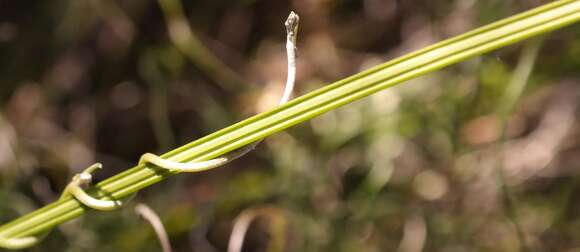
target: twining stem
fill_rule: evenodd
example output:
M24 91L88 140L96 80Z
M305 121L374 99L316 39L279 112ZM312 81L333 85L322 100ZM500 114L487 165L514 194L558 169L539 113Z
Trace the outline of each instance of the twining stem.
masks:
M202 161L211 159L302 122L323 113L400 83L489 51L515 43L531 37L551 31L576 22L580 19L580 0L559 0L474 30L380 65L329 85L292 100L284 105L247 119L162 155L163 158L179 162ZM26 236L41 232L83 214L85 210L77 201L67 198L46 206L0 227L0 237L10 238ZM107 193L115 198L122 198L167 178L176 173L145 165L138 165L104 181L92 187L90 192L98 198L108 198Z
M151 153L147 153L141 156L139 161L139 165L151 164L164 169L174 172L200 172L219 167L243 156L251 151L258 145L260 141L256 141L241 149L207 161L179 162L168 160ZM66 198L71 195L84 205L93 209L104 211L108 211L115 210L123 206L125 202L118 200L105 200L96 198L89 195L81 188L81 186L90 184L92 180L92 174L95 170L103 168L100 163L96 163L73 177L71 182L67 185L60 199ZM283 105L290 99L295 85L296 65L296 42L299 20L299 16L292 11L285 23L287 34L286 48L287 47L288 66L287 79L283 93L278 104ZM7 239L0 238L0 247L15 249L25 248L34 245L40 241L45 234L37 237L33 236ZM161 235L158 230L160 224L155 221L152 210L143 205L139 205L135 210L152 223L158 235ZM160 238L164 251L171 251L171 248Z
M259 140L245 146L241 149L207 161L179 162L168 160L151 153L147 153L141 156L139 163L139 165L143 165L149 163L174 172L198 172L213 169L224 165L247 154L255 148L261 141ZM295 86L296 64L296 43L299 21L299 16L293 12L291 12L285 23L287 34L286 46L287 50L288 66L287 79L283 94L279 100L279 104L282 105L288 102Z

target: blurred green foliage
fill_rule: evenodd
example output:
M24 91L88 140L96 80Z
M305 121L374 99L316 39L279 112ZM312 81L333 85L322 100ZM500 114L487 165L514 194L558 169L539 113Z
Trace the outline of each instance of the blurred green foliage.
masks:
M255 152L219 170L192 175L183 174L146 190L134 200L149 203L161 215L176 251L225 251L236 215L265 205L281 210L275 213L288 222L284 238L287 251L553 251L580 251L580 218L577 200L580 147L579 108L580 86L580 32L578 24L545 37L526 86L512 113L505 120L507 138L501 139L501 102L519 61L522 45L502 49L361 100L267 139ZM0 1L0 219L4 222L56 199L70 176L98 159L108 169L96 175L103 179L135 163L141 153L166 151L274 105L286 75L283 21L291 8L301 15L298 68L298 93L303 93L404 53L538 5L542 0L477 1L375 0L347 1L183 1L183 16L204 48L231 69L228 74L214 73L176 44L157 1L45 1ZM151 229L128 208L119 212L92 214L62 226L33 251L160 251ZM244 244L244 251L265 251L271 238L268 218L260 218L251 225ZM506 186L514 205L506 205L501 187ZM505 181L496 180L498 166L505 171ZM516 234L519 225L524 239Z

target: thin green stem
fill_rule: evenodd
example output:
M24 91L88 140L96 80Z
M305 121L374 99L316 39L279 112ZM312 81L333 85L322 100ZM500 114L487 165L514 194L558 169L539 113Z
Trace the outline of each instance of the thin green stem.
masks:
M535 39L525 46L520 57L516 68L503 96L500 101L498 112L501 125L500 128L500 146L498 149L496 171L497 181L504 204L504 208L507 216L513 224L516 230L516 233L521 245L521 251L527 252L531 251L527 245L525 233L518 218L517 211L516 198L512 191L507 184L504 171L505 149L505 145L507 138L507 127L509 116L524 90L534 67L541 44L541 40Z
M200 69L216 82L223 88L230 91L239 90L242 86L243 82L241 77L234 71L213 54L203 44L195 35L190 27L183 11L184 10L179 0L158 0L165 18L171 40L177 49L186 56Z
M142 77L149 86L149 115L152 125L154 134L161 150L165 150L170 149L175 142L175 138L174 133L171 128L171 124L169 118L168 103L167 99L168 93L168 86L165 84L166 80L163 75L158 62L159 53L151 51L145 53L143 57L139 60L139 72Z
M402 82L431 72L480 54L521 41L530 37L545 33L576 22L580 19L580 0L560 0L483 27L391 61L332 84L297 98L275 109L257 115L162 155L163 158L178 162L203 161L219 156L331 110ZM0 237L9 238L26 236L41 232L83 214L85 210L78 202L69 197L51 204L0 227ZM106 194L116 198L122 198L169 177L176 173L157 169L153 166L139 165L99 183L89 190L97 198L109 198Z

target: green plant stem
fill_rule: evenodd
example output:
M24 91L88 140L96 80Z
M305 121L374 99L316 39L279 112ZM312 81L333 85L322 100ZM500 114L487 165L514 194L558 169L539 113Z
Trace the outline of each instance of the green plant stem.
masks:
M520 242L521 250L525 252L532 251L528 246L524 230L518 218L517 211L516 198L506 181L504 169L505 151L505 144L507 140L507 127L509 116L515 105L521 96L528 82L535 64L541 45L541 40L537 39L531 41L525 46L519 59L511 80L508 84L499 104L497 113L500 121L500 141L497 156L496 174L498 186L503 200L506 217L512 222L515 228L517 236Z
M186 18L180 1L176 0L158 0L165 19L171 40L178 50L185 55L200 69L205 73L219 85L226 90L231 91L239 90L245 85L240 76L207 49L200 40L193 32Z
M297 124L328 111L405 81L495 49L509 45L533 36L551 31L578 21L580 17L580 0L563 0L551 3L477 29L375 67L297 98L280 107L257 115L162 155L162 157L174 161L183 162L209 160ZM0 227L0 237L8 238L29 236L46 230L83 214L86 209L73 198L65 198L42 208ZM150 166L137 166L101 182L90 189L90 193L99 198L110 198L105 194L117 198L125 197L175 174Z

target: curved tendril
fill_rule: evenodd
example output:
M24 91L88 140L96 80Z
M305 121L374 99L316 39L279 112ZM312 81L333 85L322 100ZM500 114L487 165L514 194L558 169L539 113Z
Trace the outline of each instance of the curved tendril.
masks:
M82 173L80 173L74 176L61 195L61 199L70 195L71 195L77 200L81 203L86 206L97 210L106 211L110 211L115 210L123 206L124 202L120 200L103 200L95 198L87 194L82 187L83 185L87 185L91 183L92 179L92 173L98 169L102 169L102 164L96 163L85 169Z
M103 200L97 199L87 194L82 188L83 185L90 184L92 180L92 173L98 169L102 169L102 164L96 163L87 168L81 173L77 174L72 178L70 183L66 186L60 198L61 199L71 196L73 197L81 203L86 206L97 210L108 211L114 210L119 208L123 205L123 201L117 200ZM0 247L8 249L24 249L35 245L44 239L50 232L50 230L38 235L32 236L13 238L6 238L0 237Z
M199 162L185 163L171 161L160 157L151 153L147 153L142 155L139 161L139 164L143 164L150 163L162 168L164 168L172 171L183 172L197 172L206 170L214 168L222 165L230 161L230 159L223 157L218 158L206 161Z
M147 153L141 156L139 161L139 165L149 163L161 168L177 172L200 172L218 167L228 163L246 154L255 148L262 140L259 140L237 151L223 155L222 157L206 161L185 163L168 160L151 153ZM290 98L294 88L296 76L296 44L299 22L299 16L292 11L285 22L285 24L287 35L286 43L288 67L287 79L283 93L279 101L279 105L285 104Z
M261 141L261 139L239 150L226 154L221 157L207 161L184 163L168 160L151 153L147 153L141 156L138 164L143 164L150 163L162 168L178 172L197 172L212 169L228 163L252 151ZM96 163L87 168L82 172L74 176L61 195L60 199L71 196L87 207L103 211L108 211L115 210L123 206L125 200L106 200L98 199L86 193L81 186L91 184L92 178L92 173L97 170L102 168L102 164ZM288 66L287 79L282 97L279 102L279 106L285 103L289 100L294 88L296 71L296 42L299 20L299 16L292 11L285 22L287 34L286 45L288 61ZM33 246L42 240L50 231L47 231L39 235L35 236L12 238L6 238L0 237L0 247L11 249L21 249Z
M41 234L37 236L32 236L17 238L4 238L0 237L0 247L2 247L8 249L12 249L14 250L27 248L35 245L43 240L49 232L48 231L46 232Z

